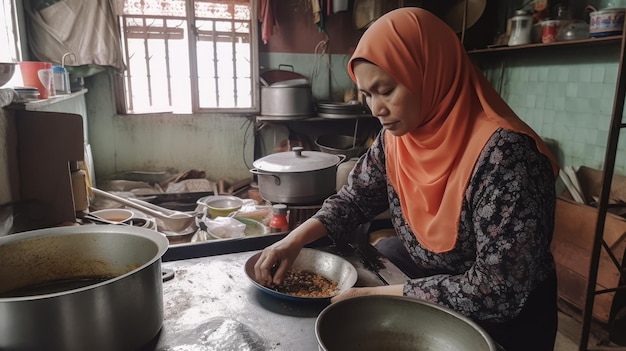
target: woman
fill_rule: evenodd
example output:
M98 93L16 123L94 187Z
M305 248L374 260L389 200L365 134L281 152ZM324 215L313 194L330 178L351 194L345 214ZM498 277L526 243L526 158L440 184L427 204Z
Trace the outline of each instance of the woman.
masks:
M365 155L360 158L350 175L349 184L327 200L319 212L280 241L264 250L255 267L256 278L263 284L279 283L304 245L326 235L337 237L353 231L359 224L367 222L386 209L390 210L392 224L398 236L390 241L401 244L383 253L402 252L411 267L410 280L403 284L378 287L355 288L334 298L333 302L352 296L373 294L404 295L437 303L468 316L485 328L496 341L508 350L552 350L556 333L556 278L553 258L549 249L554 223L555 195L554 182L558 167L541 139L515 115L471 62L454 32L435 16L420 8L402 8L384 15L365 32L348 65L349 73L384 128ZM269 269L279 263L276 273L273 277Z

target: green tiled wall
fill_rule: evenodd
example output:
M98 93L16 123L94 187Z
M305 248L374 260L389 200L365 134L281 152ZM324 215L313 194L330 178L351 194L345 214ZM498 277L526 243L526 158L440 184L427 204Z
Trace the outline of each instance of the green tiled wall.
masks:
M575 48L544 48L540 50L513 50L506 53L493 53L476 58L477 63L488 78L516 113L541 136L556 143L558 150L557 155L560 165L578 167L582 165L598 169L603 169L609 127L614 103L618 70L619 44L605 44ZM622 132L615 164L615 174L626 174L626 134Z

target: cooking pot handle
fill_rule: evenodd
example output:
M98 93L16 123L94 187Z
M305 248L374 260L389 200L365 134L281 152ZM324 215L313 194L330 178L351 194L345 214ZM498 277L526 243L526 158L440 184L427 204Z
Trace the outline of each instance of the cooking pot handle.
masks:
M278 67L279 70L284 70L283 67L287 67L291 69L290 70L291 72L295 72L294 67L293 65L285 64L279 64Z
M257 169L250 169L250 172L257 175L262 175L271 176L275 178L275 183L276 185L280 185L281 183L280 178L277 176L273 174L264 172Z
M347 156L343 154L339 154L337 155L340 159L340 161L335 165L338 165L345 161L347 157Z

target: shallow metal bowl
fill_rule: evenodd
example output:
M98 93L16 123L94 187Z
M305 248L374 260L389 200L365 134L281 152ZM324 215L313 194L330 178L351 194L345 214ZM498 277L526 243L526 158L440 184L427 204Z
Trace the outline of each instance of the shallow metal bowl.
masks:
M326 278L338 283L337 292L334 296L339 294L353 287L357 280L357 272L353 265L342 257L324 251L313 249L303 248L294 262L292 268L303 270L318 274ZM245 273L254 285L262 291L271 295L288 300L301 301L322 301L329 300L333 296L322 298L302 297L281 293L259 284L255 279L254 266L261 254L261 251L248 259L245 265Z
M392 350L396 351L411 350L481 351L498 351L496 344L482 328L468 318L442 306L408 297L375 295L350 298L331 304L322 311L316 319L315 332L321 350L331 351L340 350Z

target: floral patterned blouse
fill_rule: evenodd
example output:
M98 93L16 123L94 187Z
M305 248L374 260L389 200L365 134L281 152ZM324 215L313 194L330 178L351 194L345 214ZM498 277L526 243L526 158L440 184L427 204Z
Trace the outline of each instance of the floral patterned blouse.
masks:
M550 246L554 224L555 194L553 171L547 158L538 152L533 140L525 135L500 129L493 134L478 159L464 195L460 219L449 219L460 221L457 243L451 251L440 253L431 252L420 245L403 216L397 194L386 177L383 133L379 134L372 146L359 160L349 177L349 185L325 201L321 210L315 215L335 237L352 231L361 223L366 223L386 209L390 210L392 224L419 270L427 273L425 277L406 281L403 290L404 294L443 305L474 319L498 323L512 319L521 311L531 291L553 274L555 268Z

